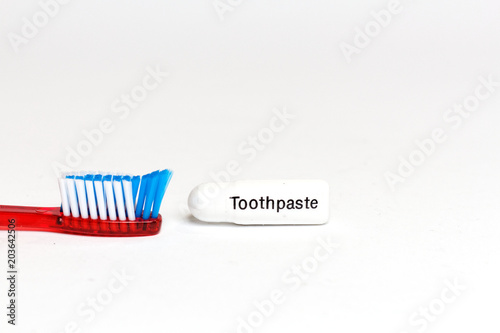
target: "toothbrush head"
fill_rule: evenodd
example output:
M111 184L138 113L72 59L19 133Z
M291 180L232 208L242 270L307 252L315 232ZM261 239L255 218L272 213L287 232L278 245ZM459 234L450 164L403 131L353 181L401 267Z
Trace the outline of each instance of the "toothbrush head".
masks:
M87 235L104 236L140 236L157 234L160 230L162 218L159 212L162 200L172 176L172 170L165 169L156 171L142 176L136 176L115 174L87 173L66 174L59 178L59 184L61 195L61 210L58 222L61 232L75 233Z

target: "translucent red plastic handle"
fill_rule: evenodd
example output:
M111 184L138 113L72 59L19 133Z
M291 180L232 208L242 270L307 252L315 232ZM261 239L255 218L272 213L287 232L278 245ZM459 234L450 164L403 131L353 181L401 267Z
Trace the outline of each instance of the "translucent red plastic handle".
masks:
M5 230L9 229L9 225L15 225L15 230L41 231L80 235L91 236L122 237L147 236L158 234L161 228L162 218L160 214L156 219L141 220L140 218L135 221L122 221L98 220L69 217L63 215L60 211L60 207L45 208L41 207L7 206L0 205L0 230Z

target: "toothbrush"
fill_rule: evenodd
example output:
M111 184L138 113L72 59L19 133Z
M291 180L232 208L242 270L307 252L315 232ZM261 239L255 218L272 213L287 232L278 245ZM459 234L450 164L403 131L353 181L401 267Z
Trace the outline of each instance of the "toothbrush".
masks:
M43 231L78 235L118 237L145 236L158 234L161 228L162 218L159 212L161 203L168 185L172 176L172 170L164 169L140 176L101 174L67 174L58 179L61 196L61 206L52 208L15 206L0 206L0 230L6 230L15 226L15 230Z

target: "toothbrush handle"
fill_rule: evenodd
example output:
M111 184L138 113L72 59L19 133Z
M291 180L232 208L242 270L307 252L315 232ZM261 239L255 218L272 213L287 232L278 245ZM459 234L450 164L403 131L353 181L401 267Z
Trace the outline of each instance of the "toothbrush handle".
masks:
M159 233L161 227L162 219L161 214L155 219L142 220L140 218L136 221L123 221L95 220L63 216L59 207L49 207L51 208L39 207L10 206L0 205L0 230L7 230L10 228L21 231L42 231L90 236L125 237L138 236L146 236L155 235Z
M0 230L5 230L9 229L9 225L15 225L15 230L48 231L46 230L56 226L60 215L59 208L26 207L24 206L10 206L0 205Z

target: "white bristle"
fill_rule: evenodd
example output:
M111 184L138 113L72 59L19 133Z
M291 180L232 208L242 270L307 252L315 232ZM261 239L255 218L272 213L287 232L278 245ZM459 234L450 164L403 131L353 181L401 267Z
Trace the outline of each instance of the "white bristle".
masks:
M86 194L85 183L83 179L75 179L75 184L78 197L78 201L80 209L80 213L82 218L88 218L88 208Z
M68 195L71 212L71 215L76 218L80 217L79 210L78 201L76 192L74 179L68 178L65 179L67 187L66 185L66 187Z
M123 180L122 182L124 195L125 197L125 202L128 218L128 220L133 221L135 221L135 208L133 195L132 190L132 182L129 180Z
M121 181L117 180L113 180L114 191L116 200L116 206L118 214L119 220L124 221L127 219L126 213L125 212L125 208L123 194L122 186Z
M59 178L59 185L60 189L61 199L63 214L65 216L70 216L71 212L69 204L69 200L68 196L66 183L64 178Z
M104 194L103 185L102 181L94 181L94 186L97 202L99 213L100 219L102 220L106 220L107 218L106 198Z
M91 219L96 220L98 217L94 188L93 181L91 180L85 180L85 184L86 188L88 205L90 216Z
M104 187L106 195L106 200L108 208L109 219L113 221L116 220L116 212L115 201L114 197L112 181L104 181Z

